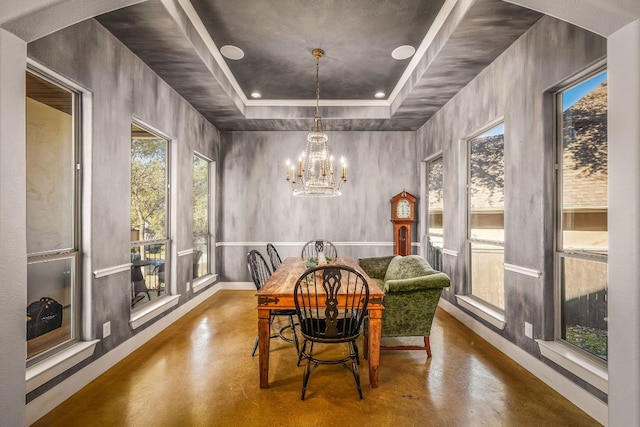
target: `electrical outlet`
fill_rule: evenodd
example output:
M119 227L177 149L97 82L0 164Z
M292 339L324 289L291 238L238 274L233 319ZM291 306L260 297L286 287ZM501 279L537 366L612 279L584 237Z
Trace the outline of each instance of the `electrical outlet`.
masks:
M108 321L103 324L103 338L104 338L108 337L111 333L111 328L110 321Z
M191 282L187 282L186 286L186 290L187 292L190 291L191 287Z
M533 327L531 323L525 322L525 326L524 331L525 336L531 339L533 338Z

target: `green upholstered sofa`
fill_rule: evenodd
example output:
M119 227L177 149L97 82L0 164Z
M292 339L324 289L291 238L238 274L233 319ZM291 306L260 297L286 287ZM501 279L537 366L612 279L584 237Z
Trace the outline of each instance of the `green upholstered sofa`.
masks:
M431 327L439 299L443 288L450 286L450 278L444 273L434 270L423 257L416 255L394 256L358 259L358 264L377 285L385 292L381 335L385 337L396 337L419 336L424 337L424 347L418 346L382 346L381 349L417 349L426 350L428 357L431 357L431 352L429 338ZM368 347L365 342L365 358ZM365 330L365 341L367 336Z

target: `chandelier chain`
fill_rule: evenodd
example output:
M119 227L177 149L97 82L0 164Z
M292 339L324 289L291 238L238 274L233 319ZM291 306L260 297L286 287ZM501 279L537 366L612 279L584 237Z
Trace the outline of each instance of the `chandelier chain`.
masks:
M321 132L320 124L319 101L320 92L319 69L319 61L322 56L324 52L320 49L315 49L313 53L316 60L316 103L315 120L315 124L316 132Z

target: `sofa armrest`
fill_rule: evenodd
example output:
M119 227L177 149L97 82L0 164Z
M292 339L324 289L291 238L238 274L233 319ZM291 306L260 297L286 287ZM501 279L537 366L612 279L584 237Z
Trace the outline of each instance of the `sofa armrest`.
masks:
M451 286L450 285L450 278L444 273L437 273L405 279L394 279L385 281L384 288L384 293L394 293L407 292L431 289L437 289Z

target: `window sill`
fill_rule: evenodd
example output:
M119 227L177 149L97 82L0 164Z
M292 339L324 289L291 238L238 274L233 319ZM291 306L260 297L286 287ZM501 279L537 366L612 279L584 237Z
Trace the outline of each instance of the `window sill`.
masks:
M77 364L93 355L96 345L101 340L95 340L91 341L82 341L75 344L66 349L55 354L26 369L26 392L29 393Z
M506 323L504 313L499 311L492 307L466 295L456 295L457 303L461 306L500 330L504 330Z
M166 296L156 301L148 303L139 310L131 314L130 325L134 330L148 322L159 315L177 305L179 299L179 295L169 295L171 296Z
M204 276L197 279L193 281L193 292L197 292L204 288L205 287L218 281L218 274L210 274L205 276Z
M575 351L569 346L557 341L551 341L535 340L538 344L542 356L552 361L585 381L603 392L608 394L608 370L600 364L586 357Z

